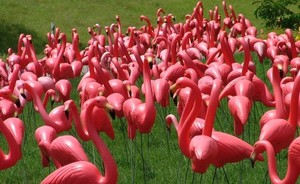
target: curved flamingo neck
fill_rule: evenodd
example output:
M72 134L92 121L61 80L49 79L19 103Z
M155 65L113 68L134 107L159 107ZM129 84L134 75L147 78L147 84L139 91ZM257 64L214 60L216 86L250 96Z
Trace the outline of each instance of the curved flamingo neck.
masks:
M99 153L102 158L104 164L104 168L105 172L104 176L101 176L100 179L99 183L117 183L118 175L117 166L115 161L102 139L101 139L96 131L96 129L93 125L92 121L93 117L92 113L95 106L96 106L100 107L98 108L103 108L102 106L98 106L98 104L95 101L97 100L92 99L91 103L90 103L84 108L87 108L85 112L87 113L85 117L86 119L87 125L87 129L90 136Z
M147 116L156 116L155 106L154 105L154 101L151 84L150 69L149 64L147 58L145 58L143 65L143 76L145 87L145 108L146 110L145 115L145 119L147 119ZM145 129L149 130L149 128L153 126L153 124L148 123L144 123L138 128L143 127L140 129L144 129L144 127L150 127ZM153 111L154 109L154 113ZM154 121L153 122L154 124Z
M246 41L242 36L239 41L240 41L243 47L244 53L244 59L242 71L242 75L245 76L247 71L248 71L248 69L250 61L252 61L250 50L249 45L248 39L246 43Z
M116 17L118 29L118 34L121 38L122 36L122 28L121 25L122 27L120 17L118 14Z
M167 26L170 30L170 31L175 33L178 34L179 32L178 31L171 20L171 19L175 17L171 14L170 14L166 16L166 20ZM171 31L172 28L173 31Z
M158 38L157 36L156 43L160 43L161 41L165 42L165 44L167 48L166 48L167 50L165 60L163 61L166 69L168 66L168 64L170 56L170 51L171 47L170 49L170 44L167 38L159 36Z
M291 161L290 154L288 157L288 166L285 178L282 181L279 177L277 171L276 161L275 152L273 146L267 141L259 141L261 142L257 143L256 144L257 147L254 149L259 149L262 153L262 151L266 151L267 153L268 161L268 165L269 175L272 183L275 184L283 184L295 183L297 180L299 173L294 171L299 170L294 167L294 165L295 163Z
M151 34L151 37L154 37L154 34L152 25L148 17L143 15L141 15L140 18L141 20L145 20L147 24L148 29L147 30L149 31L147 31L150 36Z
M138 63L140 69L144 68L143 67L143 63L140 55L137 48L135 47L133 47L131 51L133 54L135 58L137 63Z
M210 48L214 47L216 38L214 37L216 37L215 34L216 36L215 23L216 25L215 21L209 21L207 25L209 31L207 32L209 33L207 39L208 37L208 48Z
M222 3L225 16L228 17L230 17L227 9L226 1L223 1Z
M280 86L280 78L279 71L276 65L274 65L272 69L272 74L273 78L271 82L273 86L275 101L275 108L277 116L281 118L286 118L287 115L284 103L283 104L282 94L282 90Z
M78 46L79 42L79 35L76 33L74 33L73 37L73 41L72 46L73 44L73 50L75 51L76 59L76 60L81 61L82 59L81 55L80 54Z
M94 76L96 77L95 79L100 83L104 85L106 92L107 90L108 95L113 93L113 90L110 84L109 83L108 79L106 78L104 72L103 72L101 67L97 59L98 58L92 58L91 61L93 68L97 71L98 77Z
M181 40L181 36L179 34L177 35L173 38L173 39L171 43L171 55L172 59L171 57L172 64L175 64L177 62L176 59L177 45L180 41Z
M300 89L300 72L298 72L296 77L295 80L291 96L291 102L290 107L289 120L293 127L296 129L297 124L298 108L299 93Z
M46 110L47 107L47 104L49 100L50 97L54 97L56 92L55 91L54 89L50 89L46 91L44 97L43 101L42 104L43 102L43 106Z
M46 125L53 127L56 131L56 132L60 132L61 128L59 125L55 124L53 120L51 119L46 111L40 98L34 88L31 86L26 82L23 84L23 88L25 89L32 95L34 104L38 107L38 111Z
M57 56L53 71L53 75L54 77L58 77L59 79L60 71L60 65L62 58L63 55L66 47L66 36L63 32L61 35L61 40L62 42L58 53Z
M286 30L285 32L288 37L289 41L290 41L291 49L291 54L292 58L298 57L296 56L298 55L297 52L295 42L294 37L293 37L291 29L286 29Z
M118 73L118 78L123 81L124 80L128 80L128 78L121 67L118 61L116 60L118 60L115 56L112 60L112 61L116 68Z
M145 50L142 46L141 42L140 41L140 37L137 32L138 31L134 31L134 37L135 45L133 46L136 46L140 54L144 54L145 52Z
M234 60L233 54L229 46L227 39L227 33L224 31L223 30L220 34L221 49L224 56L224 60L226 64L230 66L232 69L232 63L235 63L235 58Z
M20 69L20 65L18 64L14 64L13 66L13 70L11 78L9 82L9 90L13 92L16 84L16 80L17 81Z
M196 85L198 82L198 78L197 74L195 70L191 68L189 68L185 70L184 75L184 76L189 78L194 82L195 82Z
M173 123L174 126L178 134L178 129L179 125L177 120L175 116L176 115L170 114L166 116L165 120L167 124L167 125L170 129L171 124Z
M58 43L59 36L60 32L60 28L56 28L55 31L53 43L53 48L56 48Z
M109 51L113 56L113 47L111 34L110 30L108 26L105 26L105 30L108 38Z
M229 8L231 12L231 15L233 19L234 23L238 22L237 19L237 17L235 13L234 9L232 5L229 5Z
M22 50L22 45L23 39L25 36L25 34L21 33L23 34L20 34L18 42L18 46L17 55L21 56Z
M156 31L154 37L154 39L152 40L154 40L158 37L161 30L163 21L162 17L158 17L157 20L157 24Z
M85 141L90 140L90 137L86 128L86 127L83 126L81 121L79 113L76 105L74 101L73 100L69 100L65 102L65 106L66 105L68 109L69 107L71 111L74 118L74 122L76 131L80 138Z
M189 31L190 32L186 32L183 37L182 40L182 45L181 43L182 50L186 50L189 43L189 41L192 37L193 36L191 32Z
M24 43L29 45L29 49L31 58L33 61L35 68L35 75L37 75L39 77L43 75L41 67L39 63L36 55L35 50L32 43L27 39L24 40L28 40Z
M127 60L124 61L127 61L127 64L132 62L132 60L128 53L128 51L125 45L124 46L124 42L123 39L119 37L118 40L119 45L120 43L120 47L122 51L123 55L125 55L125 56ZM133 48L135 48L134 46Z
M181 81L181 88L184 87L190 87L192 90L191 94L188 100L189 101L194 101L193 105L191 109L187 118L183 119L181 117L179 125L183 124L182 125L182 128L179 129L179 135L178 142L179 140L179 145L183 154L188 157L190 157L189 146L191 140L189 132L191 127L197 116L200 112L201 110L202 100L202 96L200 90L194 82L189 79L185 77L180 77L176 82L176 84ZM190 103L192 102L187 102Z
M107 67L109 64L109 58L111 61L112 57L113 56L109 53L111 52L107 52L107 51L103 53L100 59L100 63L101 67L105 69L106 70L108 70L108 67Z
M196 66L196 65L187 53L186 51L182 51L178 53L177 56L178 57L179 57L184 64L184 66L186 69L189 68L193 68L196 72L198 76L198 77L202 77L203 76L203 72L201 71L199 67Z
M203 135L209 136L211 137L212 132L216 115L217 108L219 104L219 96L221 91L222 85L222 81L218 79L214 80L214 81L211 93L208 107L207 112L205 118L205 124L203 130Z
M0 170L5 169L12 166L21 158L22 154L21 148L20 145L5 123L4 123L2 119L0 117L0 130L3 135L7 141L9 147L9 151L6 155L0 147L0 160L1 164L0 166Z
M128 30L129 35L130 33L129 40L127 46L127 48L131 48L134 44L134 34L135 28L133 27L129 27Z

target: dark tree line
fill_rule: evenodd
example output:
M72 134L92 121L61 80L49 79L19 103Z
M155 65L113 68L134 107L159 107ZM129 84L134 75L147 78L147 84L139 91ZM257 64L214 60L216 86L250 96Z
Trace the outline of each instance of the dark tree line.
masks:
M257 0L252 3L252 4L257 6L257 8L254 13L254 14L258 19L258 17L262 18L265 22L265 26L271 28L277 27L282 28L290 28L295 30L299 28L300 24L300 0ZM291 10L292 6L296 11L296 12Z

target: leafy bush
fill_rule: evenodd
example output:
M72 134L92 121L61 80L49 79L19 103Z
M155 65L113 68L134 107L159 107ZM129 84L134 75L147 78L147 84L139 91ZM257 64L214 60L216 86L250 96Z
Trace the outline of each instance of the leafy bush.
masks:
M254 15L257 17L255 18L259 17L266 21L265 24L266 27L271 28L278 27L282 28L286 28L297 29L300 25L300 13L295 13L288 8L292 5L296 6L300 1L300 0L257 0L259 1L255 1L251 4L255 4L259 7L255 10ZM300 5L298 5L298 9L300 9Z

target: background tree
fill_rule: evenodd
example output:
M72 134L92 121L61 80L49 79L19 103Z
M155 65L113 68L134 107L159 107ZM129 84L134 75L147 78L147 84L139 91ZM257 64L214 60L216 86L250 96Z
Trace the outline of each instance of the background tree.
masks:
M258 6L254 13L255 16L258 17L262 18L265 22L265 26L271 28L277 27L284 28L298 29L300 25L300 13L295 13L289 8L293 7L300 10L300 6L299 4L300 0L257 0L259 1L255 1L251 4Z

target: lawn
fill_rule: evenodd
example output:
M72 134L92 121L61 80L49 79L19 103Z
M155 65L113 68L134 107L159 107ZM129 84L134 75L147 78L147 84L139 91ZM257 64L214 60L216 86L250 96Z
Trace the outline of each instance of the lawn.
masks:
M129 26L135 26L138 28L145 24L139 20L140 15L147 15L155 26L156 22L156 12L158 8L163 8L168 15L170 13L176 16L176 22L183 22L186 14L192 13L197 1L182 1L178 0L170 1L144 1L140 0L136 1L120 1L122 0L110 1L106 0L100 1L95 0L83 1L74 1L68 0L63 2L58 0L50 1L38 1L26 0L21 3L17 1L1 1L0 14L0 20L1 24L0 31L0 53L5 54L10 46L16 50L18 37L22 33L34 35L33 38L37 52L41 53L47 41L45 33L50 32L50 24L52 22L70 37L72 28L76 28L80 35L81 45L83 49L90 37L87 31L87 27L92 27L96 22L102 26L102 30L105 35L103 28L117 22L114 16L119 15L121 19L123 32L125 32ZM235 9L237 14L242 12L259 29L263 28L260 20L255 18L253 14L254 7L249 1L243 0L238 2L231 0L226 4L232 4ZM223 11L221 1L212 0L214 1L202 1L205 9L204 15L208 18L208 11L218 5L220 10L220 14L223 15Z
M85 48L90 37L86 29L98 23L103 27L116 22L115 16L119 14L122 24L122 29L124 33L130 25L138 28L145 24L138 19L140 15L147 15L155 26L156 20L155 15L157 8L163 8L167 14L171 13L176 16L176 22L183 22L186 14L192 13L197 1L185 1L175 0L159 1L155 0L149 1L124 1L118 0L114 1L102 0L74 1L70 0L64 1L38 1L26 0L21 2L17 1L2 1L0 8L0 20L2 24L0 28L0 55L4 61L9 47L16 49L19 35L23 33L32 35L34 44L40 59L43 55L42 51L47 42L46 33L50 31L51 21L70 37L72 28L76 28L80 36L81 48ZM144 135L138 134L134 141L130 141L127 137L127 124L125 119L117 119L112 122L115 133L115 140L111 140L101 132L101 137L104 139L117 163L119 175L118 183L266 183L271 183L268 179L266 163L261 162L256 164L255 169L251 167L250 159L234 164L228 164L223 168L215 169L212 165L207 172L202 175L192 172L190 160L185 158L178 147L177 135L173 126L170 131L166 128L164 118L171 113L177 115L176 108L171 99L171 106L163 108L156 104L157 110L156 122L150 134ZM28 103L20 117L25 123L25 138L23 144L23 158L13 167L0 172L0 183L38 183L55 170L53 163L47 168L42 167L39 149L34 138L34 132L36 128L43 124L39 114L35 112L32 103ZM258 123L261 115L268 109L257 102L253 105L248 123L241 138L251 144L255 144L259 134L259 127ZM233 134L233 120L228 110L226 98L220 102L214 129ZM236 1L230 0L227 4L233 4L236 13L243 13L259 30L264 28L261 20L255 18L253 14L255 7L247 0ZM90 160L94 163L104 172L101 159L92 142L81 142ZM270 61L266 60L263 64L259 63L255 55L253 55L257 68L257 75L269 84L266 77L266 71L270 66ZM284 151L277 156L279 173L282 178L285 174L287 161L287 152ZM205 17L208 17L208 11L218 5L222 16L223 14L221 1L211 0L203 0ZM79 97L76 88L80 79L71 79L73 85L72 98L78 102ZM1 148L7 150L6 141L0 133ZM242 62L244 57L241 53L234 56L238 62ZM65 133L77 136L74 129ZM50 104L47 111L51 110ZM142 80L139 79L139 86Z

